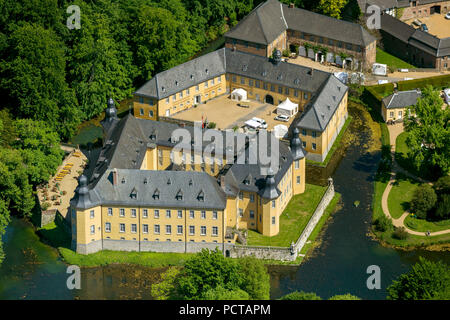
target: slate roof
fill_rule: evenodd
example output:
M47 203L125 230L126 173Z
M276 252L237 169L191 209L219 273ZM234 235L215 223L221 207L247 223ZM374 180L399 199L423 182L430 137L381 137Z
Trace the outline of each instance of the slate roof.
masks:
M450 55L450 37L441 39L431 34L415 28L387 14L381 14L381 29L385 32L390 34L396 38L399 39L408 44L432 55L436 57L440 57Z
M267 45L271 43L287 29L287 24L283 17L282 5L276 0L269 0L262 3L255 8L234 27L226 33L226 37Z
M402 108L414 105L417 103L418 98L422 97L421 96L421 92L419 91L414 90L411 90L407 91L400 91L392 94L382 99L383 103L387 109L398 108Z
M339 20L331 17L319 14L306 10L298 8L290 8L286 5L283 5L284 16L288 24L289 29L303 32L332 39L362 46L365 47L377 39L368 33L361 25L343 20Z
M337 109L338 106L348 90L348 87L346 86L333 75L331 75L321 89L318 95L306 109L297 123L296 126L300 128L304 128L323 132L325 129Z
M172 95L175 93L188 88L197 84L216 77L225 73L225 65L224 50L217 50L164 71L156 75L137 90L134 94L141 96L160 99L163 99Z
M292 8L275 0L268 0L257 7L233 28L225 34L226 37L246 41L267 45L271 43L286 30L290 29L349 43L360 45L364 47L376 40L361 25L333 18L302 9L298 8Z
M294 88L308 92L316 92L324 82L331 74L324 71L312 69L308 67L281 61L279 64L272 63L268 58L239 51L226 48L226 68L228 73L235 74L289 87Z
M156 171L132 169L108 169L98 182L95 187L90 189L88 193L89 201L79 202L80 195L77 192L71 202L79 208L88 208L99 205L121 205L142 207L181 208L218 209L223 210L226 206L226 199L224 191L220 188L215 179L206 173L202 172L186 171ZM112 182L112 170L117 171L117 184L115 187ZM202 192L204 196L204 200L200 201L199 194ZM155 197L155 190L158 190L159 197ZM136 195L135 199L131 197L133 191ZM182 198L176 198L178 194L182 194ZM147 179L145 184L143 179Z

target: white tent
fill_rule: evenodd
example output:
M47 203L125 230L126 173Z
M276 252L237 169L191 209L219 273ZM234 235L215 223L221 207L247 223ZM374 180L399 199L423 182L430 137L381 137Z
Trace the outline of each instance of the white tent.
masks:
M290 117L294 115L298 112L298 104L296 104L290 101L289 98L285 98L287 99L277 106L277 114L280 115L285 115Z
M241 88L236 88L238 89L233 90L231 94L231 99L234 101L246 101L247 99L247 94L246 90L245 90Z

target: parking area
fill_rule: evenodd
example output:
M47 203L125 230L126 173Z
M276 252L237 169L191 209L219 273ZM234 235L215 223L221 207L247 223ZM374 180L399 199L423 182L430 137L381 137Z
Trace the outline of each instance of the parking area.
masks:
M214 122L216 125L216 129L232 129L236 126L240 128L244 125L246 121L254 117L257 117L265 120L268 126L267 130L272 130L275 125L282 124L289 127L295 117L291 117L287 123L273 119L277 116L276 111L276 106L274 105L262 103L252 100L243 104L249 105L246 107L238 106L239 102L230 100L229 95L224 95L209 101L205 104L201 104L194 108L188 109L173 115L172 118L189 121L201 121L202 117L210 123Z
M445 14L433 14L433 15L426 17L415 18L407 20L405 20L405 23L409 24L416 28L419 26L413 25L413 21L417 19L422 23L426 24L429 30L429 33L438 37L439 38L443 38L450 37L450 19L445 19Z

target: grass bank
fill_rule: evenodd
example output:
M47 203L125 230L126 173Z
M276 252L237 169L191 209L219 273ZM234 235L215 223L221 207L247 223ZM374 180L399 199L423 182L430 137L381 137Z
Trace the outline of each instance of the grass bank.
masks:
M112 251L106 250L87 255L81 255L67 248L60 247L58 249L64 261L69 264L73 265L77 265L81 267L89 267L102 266L112 264L130 264L139 265L156 268L171 266L183 266L186 260L190 258L193 254L189 253L166 253L144 252L134 252Z
M398 69L416 69L416 67L384 51L377 47L376 52L376 61L377 63L386 64L390 67L391 71L395 71Z
M396 174L396 181L391 190L388 197L388 205L389 211L392 217L396 219L400 218L406 210L408 210L414 193L420 184L417 180L412 179L400 174Z
M269 236L265 236L255 231L251 230L248 231L248 245L269 246L288 247L291 243L296 241L304 229L326 190L326 187L318 186L310 184L306 184L305 193L293 196L280 217L280 230L278 235L270 237Z

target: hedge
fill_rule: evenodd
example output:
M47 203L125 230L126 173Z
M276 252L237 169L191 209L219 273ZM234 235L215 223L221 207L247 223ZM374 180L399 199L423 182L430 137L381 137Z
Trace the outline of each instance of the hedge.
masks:
M439 89L450 86L450 75L442 75L438 76L411 80L399 81L398 84L398 90L401 91L413 90L419 88L424 88L428 85L430 85L434 87L435 88Z

